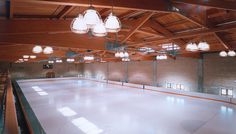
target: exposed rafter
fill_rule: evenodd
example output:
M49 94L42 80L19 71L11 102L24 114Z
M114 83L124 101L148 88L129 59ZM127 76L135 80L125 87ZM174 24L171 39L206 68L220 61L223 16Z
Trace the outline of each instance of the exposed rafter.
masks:
M150 17L155 13L153 12L145 14L142 18L141 18L137 21L127 34L125 38L121 41L122 44L126 42L140 27L147 21L148 21Z
M234 1L218 0L172 0L172 2L180 3L189 4L203 6L216 8L230 10L234 10L235 12L236 8L236 2Z
M152 20L148 22L152 29L158 32L161 32L164 36L169 37L170 36L174 36L174 34L172 33L156 21L154 20ZM182 45L186 44L184 43L186 42L181 39L175 39L173 41L177 44Z
M228 50L228 49L232 48L231 47L223 38L219 33L213 33L213 34L224 47L224 48Z
M138 10L153 11L166 12L170 12L171 7L170 3L165 0L157 0L153 1L141 0L122 0L114 1L113 5L112 2L109 0L101 0L99 1L93 1L93 3L92 3L94 7L107 8L109 8L114 5L114 9L119 9L134 10ZM29 2L43 4L48 4L61 5L80 6L86 6L86 7L90 5L90 3L89 1L81 0L44 0L17 0L20 2Z
M57 18L59 19L63 19L68 13L72 11L74 7L72 6L66 6L58 13Z
M234 29L236 29L236 23L231 23L233 24L228 24L223 26L217 27L210 29L203 30L191 32L182 33L173 35L174 36L171 36L163 38L159 38L145 41L146 42L137 43L133 45L138 45L142 44L147 43L162 42L163 41L176 39L185 38L197 36L201 36L214 33L224 31L228 31Z

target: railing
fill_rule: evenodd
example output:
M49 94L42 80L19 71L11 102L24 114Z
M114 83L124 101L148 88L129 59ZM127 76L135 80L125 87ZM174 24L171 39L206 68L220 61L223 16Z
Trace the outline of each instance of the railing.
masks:
M5 101L2 102L5 102L5 105L2 106L6 108L5 109L3 108L5 112L4 113L4 124L3 133L6 134L19 134L19 131L17 117L16 113L15 102L13 92L13 91L12 87L10 78L8 75L7 82L7 86L5 92L6 92Z
M46 133L40 123L33 111L25 96L24 95L17 82L14 79L13 84L13 86L15 90L17 95L17 99L19 100L20 106L23 112L24 116L26 120L27 125L30 133L33 134L46 134Z

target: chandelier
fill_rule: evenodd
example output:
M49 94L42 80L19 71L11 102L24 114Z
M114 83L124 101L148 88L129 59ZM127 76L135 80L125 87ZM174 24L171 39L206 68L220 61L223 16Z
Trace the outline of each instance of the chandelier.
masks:
M129 58L129 56L128 52L116 52L115 55L116 58Z
M194 43L188 43L186 47L186 50L189 51L193 52L200 51L209 51L210 49L210 47L208 43L204 41L199 42L198 44Z
M78 15L78 17L74 18L71 24L71 31L78 34L84 34L89 32L87 31L91 31L91 33L95 36L99 37L103 37L107 35L108 32L112 33L116 33L120 31L121 27L121 24L119 18L113 14L113 5L112 7L112 11L109 15L105 20L104 23L100 15L92 5L92 3L90 0L90 7L85 11L83 15L81 14Z
M236 56L236 52L232 50L229 50L228 53L226 51L222 51L219 53L220 57L228 57L226 56L232 57Z

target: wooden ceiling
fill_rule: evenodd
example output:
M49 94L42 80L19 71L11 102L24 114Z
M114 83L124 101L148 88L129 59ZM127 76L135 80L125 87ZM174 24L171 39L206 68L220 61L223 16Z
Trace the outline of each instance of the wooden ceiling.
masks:
M50 46L54 47L54 53L51 55L37 54L38 58L31 61L38 61L45 60L51 57L65 58L67 52L72 51L78 53L78 56L92 54L107 61L120 61L120 59L114 57L114 51L107 50L105 46L106 42L113 42L117 39L119 43L126 46L131 55L131 60L154 60L157 53L144 54L140 52L137 52L137 48L144 47L150 47L158 51L163 43L175 43L181 47L180 56L199 57L201 52L192 53L185 51L185 47L188 42L194 41L198 42L204 40L208 42L211 48L209 52L215 52L223 50L236 50L236 0L157 0L113 0L114 3L110 0L96 0L92 1L93 5L100 14L104 20L111 11L111 6L114 4L114 12L120 19L122 23L122 30L117 34L109 34L105 38L91 36L87 34L83 35L73 34L70 29L70 25L73 18L87 9L89 5L89 0L8 0L0 0L0 60L15 61L20 58L25 54L33 54L32 49L35 45Z

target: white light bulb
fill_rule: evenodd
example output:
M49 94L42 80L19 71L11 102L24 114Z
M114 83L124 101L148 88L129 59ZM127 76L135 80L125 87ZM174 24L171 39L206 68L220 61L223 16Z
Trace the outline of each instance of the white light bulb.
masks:
M236 55L235 51L231 50L228 52L228 56L232 57L236 56Z
M101 17L97 11L92 7L91 7L85 11L84 14L84 18L86 25L87 23L88 28L93 28L96 24L100 23Z
M37 57L34 55L30 55L30 59L35 59Z
M186 50L188 51L192 51L193 52L198 51L198 47L196 43L189 43L188 45L187 43Z
M71 31L75 33L82 34L84 34L88 32L88 30L89 30L87 25L84 19L83 15L79 14L77 18L74 18L71 24Z
M108 17L107 17L105 21L105 25L107 32L115 33L120 31L121 27L121 24L119 18L115 16L111 13L110 13Z
M218 54L222 57L227 57L227 52L226 51L222 51Z
M51 47L45 47L43 51L44 54L52 54L53 52L53 48Z
M119 53L120 57L120 58L124 58L124 53L122 52Z
M34 47L32 51L34 53L41 53L43 50L41 46L38 45Z
M198 45L198 49L202 51L208 51L210 48L209 44L206 42L200 42Z
M23 55L24 60L25 59L28 59L29 57L29 55Z
M129 56L129 55L126 51L124 54L125 59L126 58L130 57Z
M115 54L115 58L116 56L117 58L121 56L120 55L119 52L116 52Z
M95 25L92 31L92 34L95 36L99 37L103 37L107 35L107 32L103 22L102 23L102 19L100 22Z

